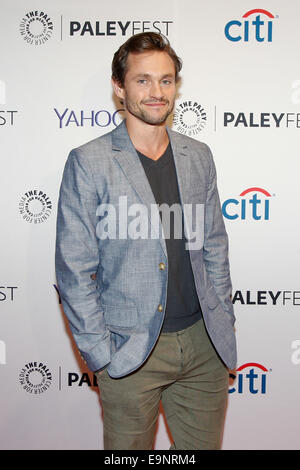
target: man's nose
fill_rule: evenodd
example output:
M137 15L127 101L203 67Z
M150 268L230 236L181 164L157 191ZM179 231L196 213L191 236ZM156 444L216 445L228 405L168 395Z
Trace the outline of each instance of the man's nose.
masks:
M153 81L151 84L150 93L151 97L158 99L161 99L163 95L163 94L160 82Z

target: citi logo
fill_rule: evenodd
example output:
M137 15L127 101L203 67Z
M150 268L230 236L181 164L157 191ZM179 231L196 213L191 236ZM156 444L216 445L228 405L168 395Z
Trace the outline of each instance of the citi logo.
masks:
M230 379L237 379L237 383L235 387L231 387L228 391L228 393L234 393L236 392L240 394L246 393L255 394L253 395L262 394L266 394L267 388L267 375L268 369L264 366L258 363L247 363L241 366L236 370L237 374L236 377L234 374L230 374Z
M270 200L271 194L264 189L256 187L251 187L241 192L239 199L231 198L224 201L222 205L222 212L224 217L231 220L241 219L244 220L248 219L259 220L270 220Z
M274 15L268 11L263 9L254 9L245 13L243 16L244 21L234 20L228 22L225 27L225 35L228 40L235 42L242 41L247 42L253 38L256 42L272 42L273 28L273 23Z

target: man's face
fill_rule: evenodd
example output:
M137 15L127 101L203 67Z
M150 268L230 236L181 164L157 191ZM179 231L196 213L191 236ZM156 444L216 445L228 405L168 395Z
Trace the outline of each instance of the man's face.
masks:
M129 114L129 118L134 117L150 125L156 125L164 123L173 110L176 92L175 73L175 67L173 61L167 53L158 51L136 54L129 53L127 60L127 71L125 76L124 87L118 89L117 95L124 100L126 109Z

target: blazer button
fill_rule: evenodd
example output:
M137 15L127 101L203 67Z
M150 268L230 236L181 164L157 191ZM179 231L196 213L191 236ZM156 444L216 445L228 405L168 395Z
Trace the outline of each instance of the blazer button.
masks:
M159 262L159 268L160 270L164 270L165 268L165 263L161 262L160 264Z
M163 311L163 307L160 303L158 306L158 311L161 312Z

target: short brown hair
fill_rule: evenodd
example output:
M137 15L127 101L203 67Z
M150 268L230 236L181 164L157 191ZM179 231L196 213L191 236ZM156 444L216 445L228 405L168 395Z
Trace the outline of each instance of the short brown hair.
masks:
M129 53L135 53L135 54L152 51L158 51L165 52L170 56L174 63L175 69L175 79L178 80L178 75L182 67L182 61L171 47L168 39L161 34L153 32L148 32L144 33L140 33L132 36L115 52L112 63L112 78L123 87L126 73L127 71L127 60Z

